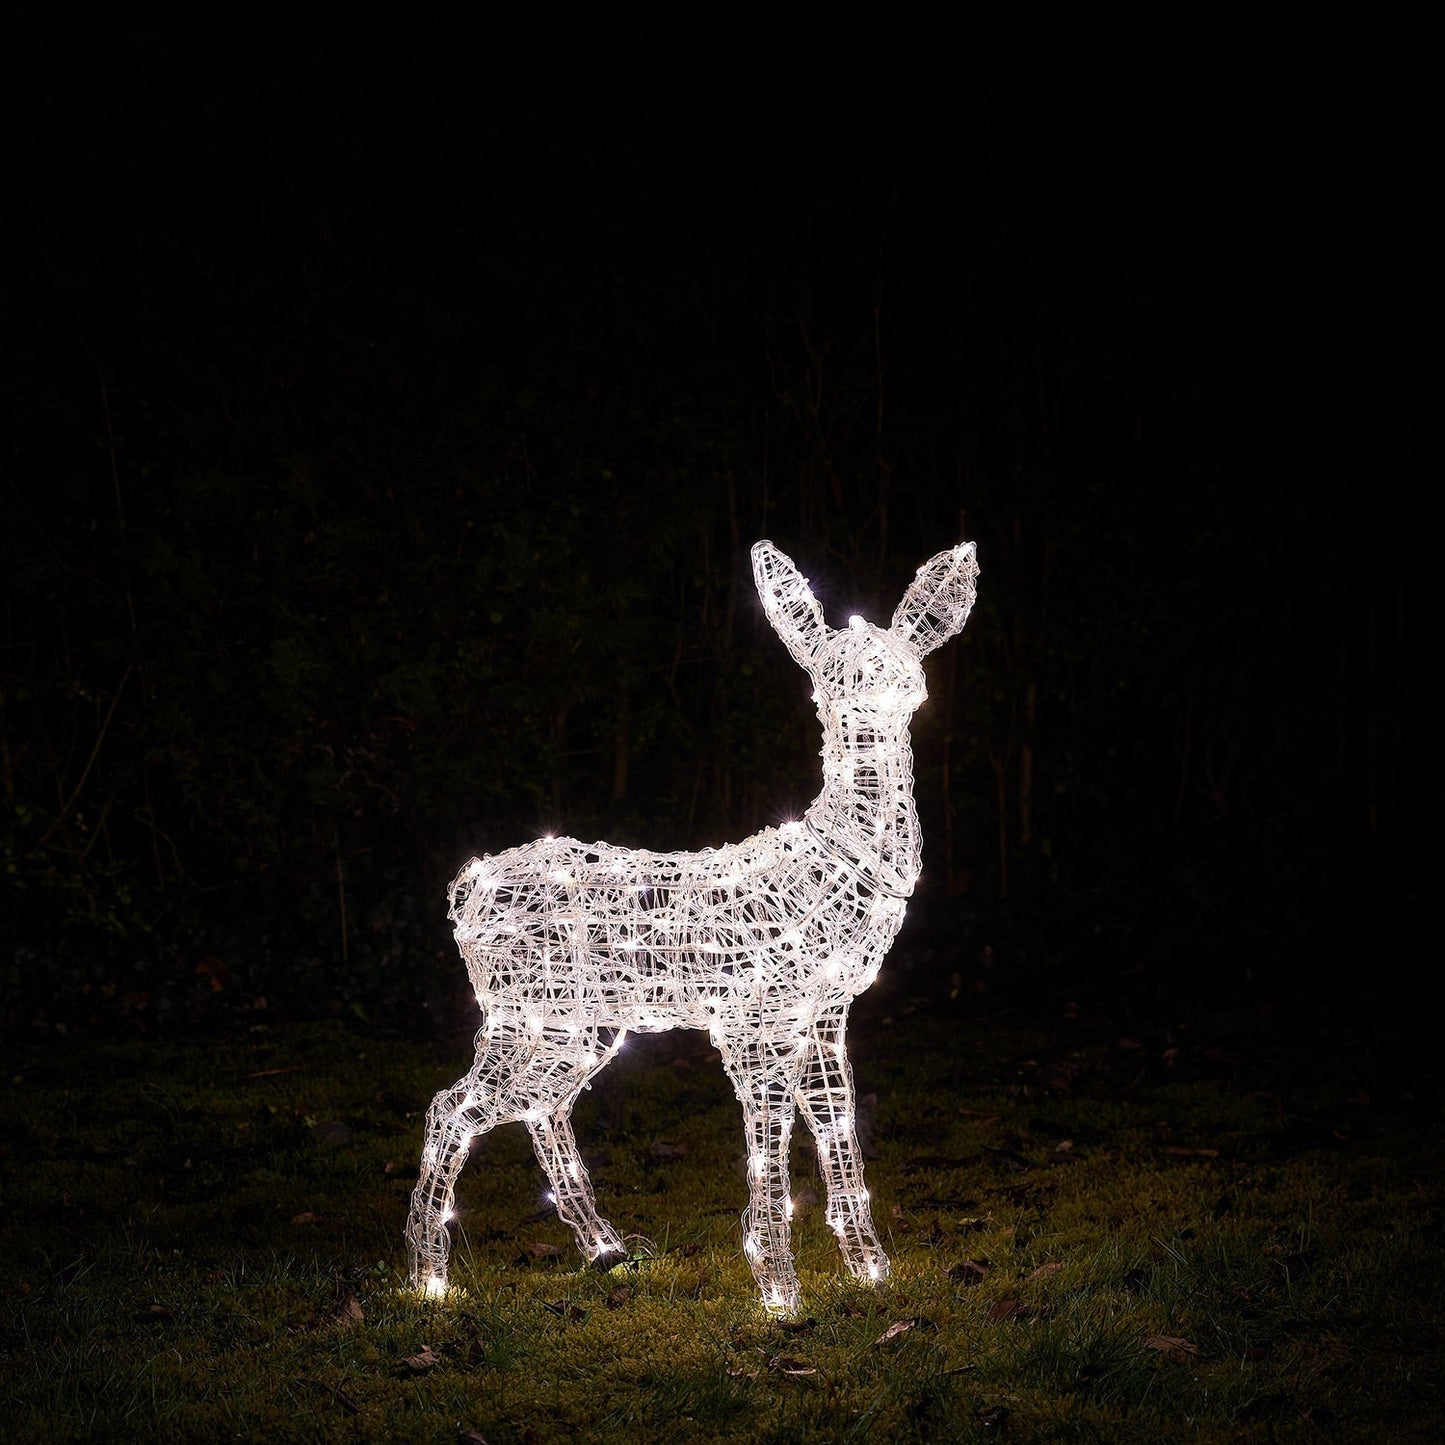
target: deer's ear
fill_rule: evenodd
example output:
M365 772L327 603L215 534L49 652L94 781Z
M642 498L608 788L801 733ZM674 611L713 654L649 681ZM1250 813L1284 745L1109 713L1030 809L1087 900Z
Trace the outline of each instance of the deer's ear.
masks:
M975 543L966 543L937 555L921 566L893 615L891 630L908 641L923 656L963 629L975 599L978 571Z
M790 559L765 539L756 543L751 550L753 572L766 616L796 661L805 668L809 668L818 648L829 634L822 611L807 582Z

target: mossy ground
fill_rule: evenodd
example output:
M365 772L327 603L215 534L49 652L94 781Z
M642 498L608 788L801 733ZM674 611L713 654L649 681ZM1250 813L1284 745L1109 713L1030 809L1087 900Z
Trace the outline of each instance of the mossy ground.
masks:
M1129 1038L1103 1020L1071 1018L1042 1029L949 1007L861 1001L852 1045L873 1143L869 1182L896 1273L872 1291L847 1281L812 1191L820 1188L803 1139L795 1141L796 1244L807 1309L796 1321L770 1321L759 1308L738 1244L745 1188L737 1107L704 1039L687 1034L636 1040L577 1108L578 1131L605 1211L648 1257L604 1275L580 1269L568 1233L545 1210L542 1179L521 1129L501 1129L478 1148L461 1181L451 1298L426 1304L405 1289L402 1232L427 1100L467 1065L467 1045L388 1040L328 1027L279 1027L208 1041L59 1046L10 1054L0 1110L4 1195L0 1221L0 1404L8 1439L605 1440L1219 1440L1440 1438L1440 1153L1437 1100L1426 1091L1369 1085L1368 1070L1300 1068L1277 1052L1160 1031Z

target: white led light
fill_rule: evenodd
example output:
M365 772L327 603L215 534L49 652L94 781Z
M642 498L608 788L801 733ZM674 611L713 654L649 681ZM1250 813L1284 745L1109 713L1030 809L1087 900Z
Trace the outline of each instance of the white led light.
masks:
M471 1071L433 1100L407 1231L413 1284L429 1296L445 1294L454 1185L472 1142L500 1123L524 1120L562 1217L588 1257L627 1253L616 1230L600 1217L569 1119L577 1096L620 1049L627 1030L708 1029L743 1108L749 1165L744 1247L766 1308L791 1312L800 1300L790 1241L789 1141L796 1108L813 1132L828 1197L827 1217L852 1274L876 1281L889 1271L871 1216L854 1119L854 1085L844 1043L849 1004L873 979L898 930L920 868L920 842L908 729L912 713L927 696L920 658L962 629L973 603L978 572L972 543L940 553L921 567L885 630L853 617L845 630L830 629L805 578L770 542L752 548L753 572L768 620L811 679L823 735L824 789L802 817L737 843L695 853L660 853L552 837L466 864L450 887L451 921L485 1019Z

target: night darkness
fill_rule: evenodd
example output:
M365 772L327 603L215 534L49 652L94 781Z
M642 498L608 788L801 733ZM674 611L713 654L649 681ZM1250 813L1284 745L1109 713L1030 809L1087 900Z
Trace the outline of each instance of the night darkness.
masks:
M371 3L126 20L23 0L0 21L6 164L0 195L0 1418L14 1440L904 1441L1440 1439L1444 1281L1437 972L1440 751L1426 740L1426 690L1440 660L1427 381L1438 325L1426 300L1427 45L1371 11L1329 36L1320 12L1277 34L1213 8L1067 21L980 4L925 22L693 10L649 22L475 5L462 23ZM764 617L748 563L764 537L797 562L836 628L855 613L885 625L924 560L977 543L978 599L964 631L930 653L912 740L924 870L894 945L848 1018L774 1006L793 976L746 941L716 970L750 979L731 1030L652 1032L650 982L609 983L635 1013L543 1019L488 995L484 1027L447 916L447 887L468 859L554 834L663 851L723 845L802 813L822 781L811 684ZM804 922L725 889L735 935L824 951L820 873ZM658 887L617 904L629 960L672 948ZM833 754L830 777L875 777L863 744ZM788 1318L765 1314L747 1259L765 1263Z
M378 7L264 34L183 20L71 28L37 5L10 10L3 560L3 1025L13 1033L153 1031L318 1013L450 1029L462 978L445 926L444 886L465 857L553 830L663 848L718 843L780 818L812 796L818 742L803 679L762 622L746 567L749 543L770 536L816 581L831 619L886 616L919 561L965 537L979 543L980 603L965 637L929 662L931 702L915 727L926 880L898 954L915 987L1043 1006L1271 1010L1305 1031L1330 1014L1388 1034L1409 1011L1439 763L1424 746L1419 661L1439 655L1424 608L1421 438L1420 95L1354 53L1300 71L1286 46L1202 58L1160 35L1119 50L1079 33L1053 62L985 16L904 33L770 27L743 35L494 19L473 31L394 20Z

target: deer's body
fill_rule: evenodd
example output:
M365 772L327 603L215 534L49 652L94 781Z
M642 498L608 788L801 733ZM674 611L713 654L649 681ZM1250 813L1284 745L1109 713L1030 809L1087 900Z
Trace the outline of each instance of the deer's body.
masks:
M852 1077L843 1043L848 1006L873 980L902 920L921 861L907 721L926 694L920 656L962 627L972 603L976 568L971 544L925 563L886 631L854 619L847 630L829 630L807 584L785 556L761 542L752 551L766 615L813 679L824 735L824 788L803 819L713 851L666 854L549 838L469 863L453 882L451 918L484 1018L473 1069L433 1101L408 1231L414 1283L434 1293L444 1289L454 1182L473 1139L502 1122L525 1120L559 1208L589 1259L624 1254L622 1241L600 1215L569 1124L574 1099L632 1031L708 1028L743 1106L749 1143L751 1202L744 1218L746 1251L769 1309L792 1310L799 1296L789 1243L788 1144L795 1107L813 1130L828 1192L827 1212L853 1273L877 1280L889 1269L871 1220L854 1126Z

